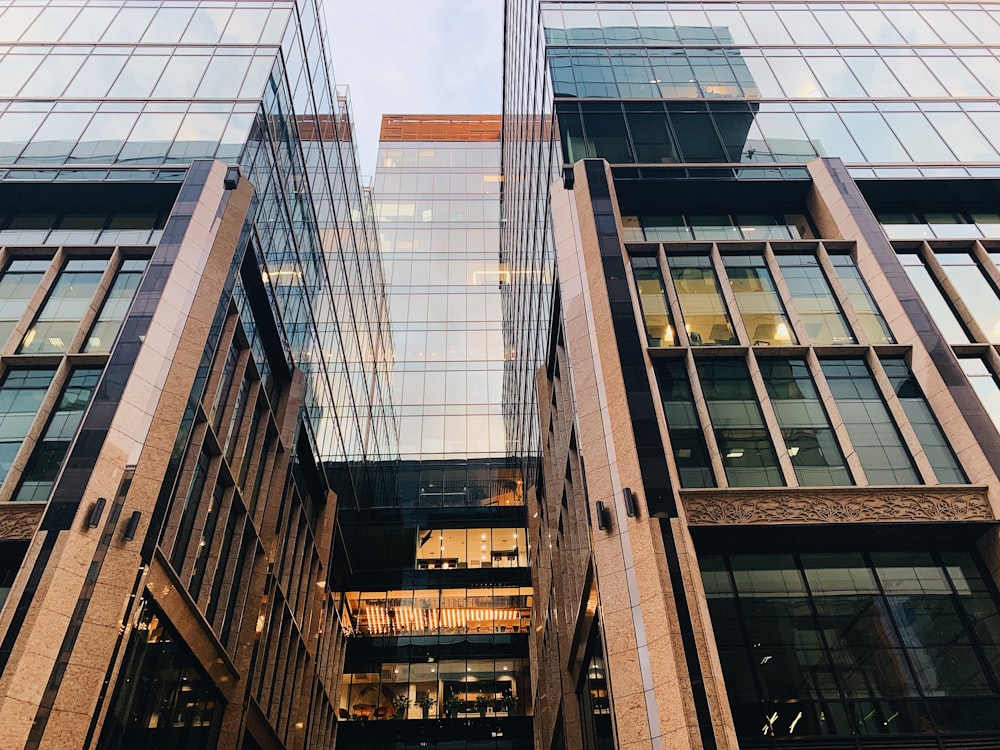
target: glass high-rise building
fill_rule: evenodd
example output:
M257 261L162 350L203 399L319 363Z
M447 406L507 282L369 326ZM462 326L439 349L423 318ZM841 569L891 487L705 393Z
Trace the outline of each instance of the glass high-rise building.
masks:
M539 363L538 407L542 462L536 492L529 488L536 630L532 640L535 747L809 748L972 748L1000 744L1000 608L997 545L1000 456L997 326L1000 316L996 199L1000 172L997 83L1000 6L993 3L603 2L514 0L505 6L504 259L524 275L554 269L554 286L524 283L511 294L511 310L552 309L549 322L523 326L518 353L537 356L511 383L526 392Z
M424 747L454 750L513 750L531 747L531 692L528 653L531 601L525 507L520 473L507 437L502 394L508 358L503 339L502 292L508 273L499 261L500 123L499 115L387 115L383 117L375 191L394 338L393 395L400 422L396 493L360 509L343 505L339 511L335 550L334 584L341 599L340 621L347 634L338 704L338 749Z
M329 578L335 507L391 493L396 423L389 390L392 343L371 197L359 186L347 96L333 85L318 2L16 2L0 5L0 548L3 570L0 628L0 743L3 747L187 748L330 747L334 733L343 635Z

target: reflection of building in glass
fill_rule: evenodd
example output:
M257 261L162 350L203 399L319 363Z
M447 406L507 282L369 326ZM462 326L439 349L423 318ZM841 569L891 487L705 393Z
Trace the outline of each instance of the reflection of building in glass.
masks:
M516 750L531 747L528 637L532 600L522 479L509 454L502 389L507 362L503 343L501 289L510 274L498 261L500 118L495 115L390 115L383 118L375 188L394 337L393 392L401 424L395 494L356 508L341 505L334 553L339 625L347 637L338 707L338 749L406 746Z
M385 467L396 448L386 366L391 345L373 212L356 173L347 100L330 81L319 6L312 2L8 3L0 10L0 483L0 597L4 601L0 630L0 747L147 747L234 748L330 746L336 724L337 660L343 644L328 580L335 497L320 467L324 461L346 470L333 473L341 503L389 490Z
M542 469L525 473L535 589L533 649L535 745L545 747L825 748L973 747L1000 743L1000 605L997 549L1000 490L1000 256L997 212L1000 8L997 4L602 2L527 1L507 5L506 25L503 258L513 268L557 268L555 286L511 288L511 310L552 309L545 347L523 345L513 393L537 376ZM558 124L557 141L530 126L552 115Z

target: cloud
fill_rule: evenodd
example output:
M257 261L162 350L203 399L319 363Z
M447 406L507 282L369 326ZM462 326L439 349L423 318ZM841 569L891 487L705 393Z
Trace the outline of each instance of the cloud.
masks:
M327 0L326 11L336 82L350 86L362 171L370 174L374 169L381 114L452 113L499 113L501 104L502 36L502 0Z

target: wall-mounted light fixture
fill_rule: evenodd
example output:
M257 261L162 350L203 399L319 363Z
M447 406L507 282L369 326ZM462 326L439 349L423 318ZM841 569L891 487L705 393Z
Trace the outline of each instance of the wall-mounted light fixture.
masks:
M596 501L596 511L598 526L599 530L609 530L610 526L610 520L605 505L603 501Z
M638 517L638 510L636 501L631 489L626 487L624 490L624 498L627 515L630 517Z
M134 511L131 515L127 524L123 537L124 541L131 541L135 538L140 520L142 515L140 511Z
M104 497L99 497L94 504L92 511L88 520L88 528L96 528L99 526L107 501Z

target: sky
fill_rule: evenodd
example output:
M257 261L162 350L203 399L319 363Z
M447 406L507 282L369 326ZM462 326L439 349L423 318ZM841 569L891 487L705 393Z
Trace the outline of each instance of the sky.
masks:
M382 114L467 114L500 113L501 101L502 37L502 0L325 0L328 30L332 47L334 75L337 85L349 85L362 173L374 175L380 122Z

